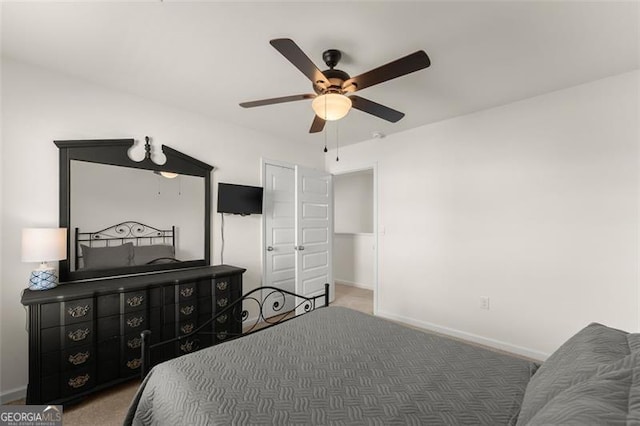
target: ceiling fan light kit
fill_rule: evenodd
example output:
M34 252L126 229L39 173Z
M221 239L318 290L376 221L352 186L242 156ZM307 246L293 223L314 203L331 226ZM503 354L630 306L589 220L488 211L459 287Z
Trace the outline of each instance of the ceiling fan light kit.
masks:
M334 49L327 50L323 54L323 59L329 69L321 72L304 52L297 45L292 39L273 39L269 43L307 77L311 82L315 94L304 94L240 103L241 107L247 108L308 99L313 99L312 108L316 114L313 121L309 133L321 132L324 128L325 122L338 120L346 116L352 107L356 109L394 123L405 117L403 113L351 93L412 73L430 66L430 60L427 54L421 50L354 77L341 70L335 68L341 58L341 51Z
M312 104L312 108L317 116L326 121L333 121L338 120L346 116L352 107L352 101L347 96L337 93L329 93L320 95L313 99Z

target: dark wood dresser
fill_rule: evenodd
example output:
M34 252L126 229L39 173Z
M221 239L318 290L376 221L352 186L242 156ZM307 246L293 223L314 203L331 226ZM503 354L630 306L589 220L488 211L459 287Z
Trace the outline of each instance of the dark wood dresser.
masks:
M25 291L20 302L29 308L29 381L27 393L27 404L67 404L94 392L140 376L141 358L141 330L151 330L151 344L187 334L232 302L242 297L242 275L246 270L224 264L143 275L65 283L49 291ZM198 335L168 344L151 354L153 364L215 344L242 332L241 320L230 315L214 321L208 334Z

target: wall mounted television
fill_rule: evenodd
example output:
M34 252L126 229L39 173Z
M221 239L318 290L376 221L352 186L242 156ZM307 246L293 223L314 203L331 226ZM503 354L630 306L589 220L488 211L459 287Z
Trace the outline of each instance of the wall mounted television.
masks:
M219 183L218 188L218 196L217 211L220 213L227 213L244 215L257 214L262 214L262 209L263 187L248 186L225 183Z

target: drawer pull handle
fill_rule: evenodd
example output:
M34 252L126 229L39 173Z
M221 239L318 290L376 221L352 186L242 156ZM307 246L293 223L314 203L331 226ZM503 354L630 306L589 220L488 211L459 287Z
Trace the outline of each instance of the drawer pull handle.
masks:
M186 334L188 334L192 332L194 328L194 325L192 324L187 324L181 327L181 331Z
M132 360L131 360L126 363L126 366L131 369L136 369L140 367L142 363L142 361L140 358L136 358Z
M76 366L84 363L88 360L90 356L90 352L88 351L86 352L80 352L74 355L70 355L68 358L68 362Z
M89 374L85 374L85 375L78 376L74 378L70 378L68 382L68 385L73 388L76 389L86 385L90 378Z
M228 337L228 333L223 331L224 332L221 332L217 333L217 337L219 340L223 340L227 338Z
M185 343L180 345L180 347L181 351L186 352L190 352L194 350L195 348L195 342L193 341L186 341Z
M220 282L216 283L216 288L221 291L223 291L227 289L228 287L228 283L225 281Z
M223 314L217 318L217 322L219 323L223 323L227 321L228 317L227 314Z
M188 287L180 290L180 295L186 298L192 296L194 292L194 287Z
M187 316L190 315L194 312L195 308L193 305L189 305L180 309L180 312L183 314Z
M220 298L222 299L218 299L217 302L218 306L223 307L225 307L228 303L228 298Z
M76 318L86 316L90 308L88 304L84 306L78 306L72 307L68 309L68 313L71 317Z
M138 295L126 299L127 304L131 307L135 307L139 306L143 303L144 299L144 296L142 295Z
M78 329L72 332L69 332L68 335L69 339L76 342L84 340L88 335L89 335L90 331L87 327L87 329Z
M127 341L127 346L130 348L135 349L141 347L142 339L140 338L134 338L132 339Z
M127 320L127 325L132 328L135 328L140 326L144 321L144 317L134 317Z

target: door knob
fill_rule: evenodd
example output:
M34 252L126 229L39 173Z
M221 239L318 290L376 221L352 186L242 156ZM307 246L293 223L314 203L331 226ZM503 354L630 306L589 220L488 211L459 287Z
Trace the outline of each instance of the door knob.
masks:
M304 246L300 245L301 246L294 246L294 249L299 251L303 251L304 250Z
M274 248L272 246L268 246L267 249L267 251L274 251Z

